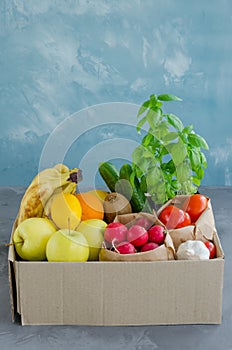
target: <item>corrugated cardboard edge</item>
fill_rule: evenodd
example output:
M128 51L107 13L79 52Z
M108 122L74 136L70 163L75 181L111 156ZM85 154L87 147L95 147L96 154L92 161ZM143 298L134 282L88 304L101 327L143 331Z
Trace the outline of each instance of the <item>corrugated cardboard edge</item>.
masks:
M19 300L18 296L16 278L16 259L14 247L15 246L11 245L9 246L8 257L8 272L9 288L11 311L12 322L15 322L17 313L19 310L18 300ZM11 235L10 244L12 244L13 240L12 241L13 234L16 228L17 224L17 218L16 218L13 224Z
M216 229L215 228L213 235L213 243L215 244L216 248L216 254L217 258L220 258L224 260L225 256L224 253L219 237Z

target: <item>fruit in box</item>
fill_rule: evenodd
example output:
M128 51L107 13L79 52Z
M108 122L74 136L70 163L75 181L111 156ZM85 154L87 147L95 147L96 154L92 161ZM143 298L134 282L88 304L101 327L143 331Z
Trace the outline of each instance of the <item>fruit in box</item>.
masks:
M76 196L80 203L82 210L81 220L96 219L102 220L104 216L104 210L103 205L101 200L99 199L93 194L89 192L84 192L76 194Z
M99 189L93 189L95 190L91 190L88 192L96 196L99 200L103 202L104 201L106 197L109 192Z
M84 262L88 260L89 254L89 248L88 243L86 239L83 234L74 230L62 229L57 231L52 235L48 241L46 248L46 256L48 261L55 262Z
M49 239L53 233L57 230L55 226L49 219L43 218L28 218L20 223L14 232L13 237L13 242L15 246L16 251L21 258L25 260L36 261L41 261L46 259L46 246Z
M94 261L98 260L99 252L101 248L104 237L103 236L105 228L107 225L103 220L95 219L91 219L83 221L82 221L78 227L77 227L76 231L80 232L83 234L87 241L89 246L89 256L88 260L93 261Z
M79 224L81 220L82 213L82 209L81 205L79 201L74 194L66 193L60 193L56 195L55 195L52 201L51 206L51 217L56 226L61 229L64 228L69 228L70 230L74 230Z
M57 164L52 168L47 168L38 173L33 179L30 184L27 188L25 192L21 201L20 206L14 228L26 219L33 217L45 217L50 215L50 206L53 195L61 192L66 193L74 193L76 190L77 183L82 180L82 171L77 168L70 169L63 164Z
M107 195L103 203L104 209L104 218L107 223L109 223L113 222L116 216L117 215L130 213L132 212L132 208L129 201L128 201L126 197L116 192L112 192Z

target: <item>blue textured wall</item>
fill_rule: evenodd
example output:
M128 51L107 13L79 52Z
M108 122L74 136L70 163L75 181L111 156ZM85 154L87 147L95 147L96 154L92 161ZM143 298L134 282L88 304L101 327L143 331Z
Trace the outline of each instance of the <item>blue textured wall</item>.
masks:
M93 0L67 1L45 0L0 0L0 180L0 185L27 185L37 169L40 156L45 141L56 126L71 114L85 107L104 102L122 101L140 104L152 93L173 93L183 98L183 102L171 104L171 111L177 113L185 125L193 123L196 131L206 138L210 148L206 155L209 162L204 181L204 185L232 185L231 91L232 71L232 0L205 0L197 1L175 0ZM104 138L112 137L112 128L104 131ZM117 130L113 130L114 136L117 136Z

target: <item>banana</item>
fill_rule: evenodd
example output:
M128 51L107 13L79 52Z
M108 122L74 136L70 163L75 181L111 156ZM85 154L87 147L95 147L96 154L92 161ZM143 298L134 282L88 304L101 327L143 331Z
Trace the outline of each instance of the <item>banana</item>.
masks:
M78 168L69 169L68 167L63 164L57 164L52 168L47 168L38 173L33 179L28 187L25 192L21 201L16 222L15 225L15 229L19 224L19 223L30 217L41 217L46 216L45 208L47 203L53 194L63 190L66 191L75 192L77 184L82 180L82 171ZM49 207L47 206L47 212Z

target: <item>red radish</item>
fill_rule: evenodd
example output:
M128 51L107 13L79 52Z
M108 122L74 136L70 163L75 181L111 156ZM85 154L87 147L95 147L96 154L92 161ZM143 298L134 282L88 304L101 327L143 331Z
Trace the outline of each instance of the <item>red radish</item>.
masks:
M136 221L136 225L137 225L144 227L147 231L152 225L151 221L144 217L142 218L141 218Z
M109 223L105 229L104 234L104 239L109 242L112 243L113 240L115 243L119 243L124 241L126 240L127 232L128 231L126 226L119 222L111 222L113 223Z
M115 248L116 248L116 252L117 251L121 254L131 254L136 253L136 249L135 249L134 245L133 245L129 242L124 241L124 242L119 243Z
M127 240L132 243L135 247L138 247L144 245L148 240L148 234L147 230L143 227L138 225L134 225L128 230L127 235Z
M154 225L148 230L149 240L150 241L158 244L161 245L164 243L165 236L165 232L163 227L160 225Z
M152 250L157 248L158 247L160 246L156 243L154 242L148 242L146 243L142 246L142 247L140 251L143 252Z

